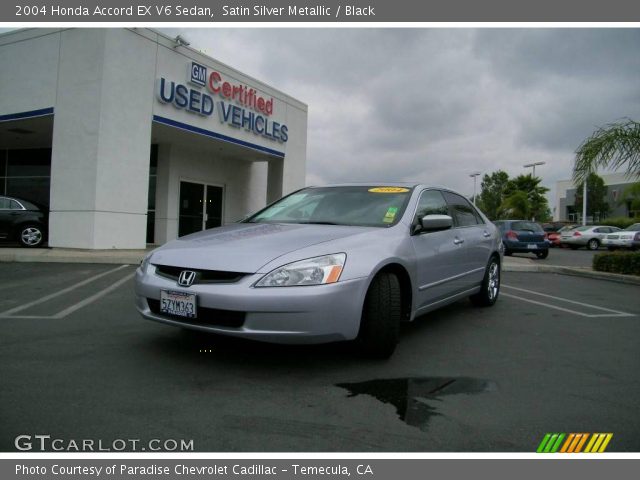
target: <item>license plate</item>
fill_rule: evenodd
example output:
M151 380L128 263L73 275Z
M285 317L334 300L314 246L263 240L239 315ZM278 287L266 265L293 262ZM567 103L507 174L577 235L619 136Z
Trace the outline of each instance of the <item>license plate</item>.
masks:
M189 318L197 318L196 301L196 294L192 294L183 292L161 290L160 303L160 309L161 313Z
M527 248L530 249L537 249L537 245L535 244L528 244Z

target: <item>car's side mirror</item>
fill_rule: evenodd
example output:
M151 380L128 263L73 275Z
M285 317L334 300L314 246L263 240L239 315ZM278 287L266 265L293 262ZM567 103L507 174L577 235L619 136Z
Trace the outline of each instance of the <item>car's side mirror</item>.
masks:
M424 216L420 220L421 232L428 232L444 230L449 229L453 227L453 220L451 216L447 215L442 215L432 214Z

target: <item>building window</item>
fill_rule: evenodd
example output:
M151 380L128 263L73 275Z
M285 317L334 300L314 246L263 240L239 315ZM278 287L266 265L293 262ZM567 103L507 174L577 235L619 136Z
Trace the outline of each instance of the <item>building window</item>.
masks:
M0 150L0 194L21 198L48 208L50 201L51 148L35 148L28 149Z

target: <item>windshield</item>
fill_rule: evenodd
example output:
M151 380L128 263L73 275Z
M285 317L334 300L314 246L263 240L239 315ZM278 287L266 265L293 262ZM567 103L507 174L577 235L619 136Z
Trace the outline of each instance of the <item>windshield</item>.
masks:
M347 186L343 187L311 187L295 192L260 211L245 221L251 223L284 223L317 224L386 227L395 225L402 216L411 194L412 188L376 186Z

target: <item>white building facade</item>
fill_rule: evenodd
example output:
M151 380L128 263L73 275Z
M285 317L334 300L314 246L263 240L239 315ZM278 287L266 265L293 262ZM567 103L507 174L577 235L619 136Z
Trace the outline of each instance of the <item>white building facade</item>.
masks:
M125 29L27 29L0 35L0 193L46 204L50 207L48 243L52 247L92 249L141 249L148 243L160 244L189 233L233 222L287 193L304 186L306 166L307 106L294 98L190 48L172 38L147 28Z

